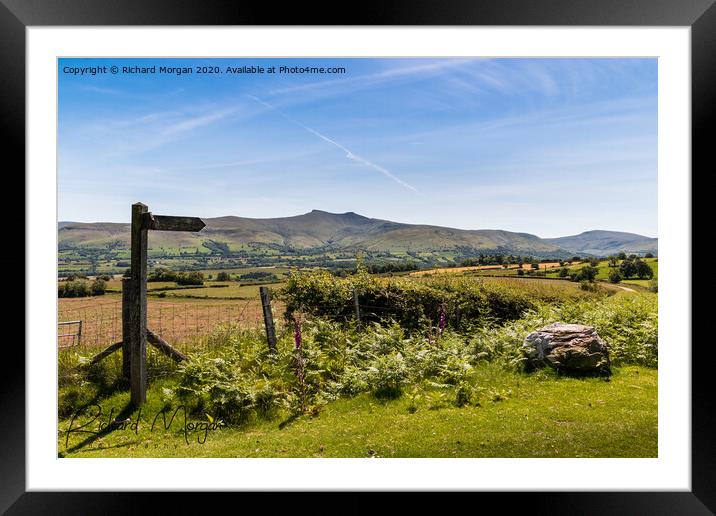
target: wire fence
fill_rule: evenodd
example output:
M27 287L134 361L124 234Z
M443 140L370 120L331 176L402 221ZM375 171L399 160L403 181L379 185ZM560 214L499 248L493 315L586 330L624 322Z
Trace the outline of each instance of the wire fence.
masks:
M219 325L234 324L244 328L256 328L264 326L260 299L221 301L168 301L149 298L147 309L147 327L166 341L176 346L186 349L192 346L198 338L208 335ZM62 303L58 312L58 349L73 348L79 350L94 350L122 341L122 299L85 298L68 300ZM272 303L274 314L278 316L282 308L279 303Z
M189 351L202 345L202 339L209 335L220 325L232 324L245 329L265 328L261 301L258 296L254 299L215 301L168 300L149 298L147 309L147 328L181 351ZM58 348L93 352L122 341L122 301L118 298L81 298L62 301L58 313ZM346 300L337 300L332 303L315 304L297 311L308 317L315 316L343 323L352 322L365 325L375 321L395 319L406 307L378 306ZM434 325L439 325L442 312L443 322L453 326L459 324L460 312L443 304L436 306L423 316ZM271 304L274 321L282 326L285 307L282 303L272 300Z

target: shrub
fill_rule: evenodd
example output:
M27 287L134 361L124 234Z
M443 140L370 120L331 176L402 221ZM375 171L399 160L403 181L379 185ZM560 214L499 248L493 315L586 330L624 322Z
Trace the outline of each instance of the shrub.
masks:
M231 277L229 273L225 272L222 271L217 274L216 280L219 281L230 281L231 279Z
M572 281L587 282L593 282L596 277L598 273L598 269L590 265L582 267L576 274L572 276Z
M95 279L90 286L90 291L92 296L104 295L106 291L106 281L102 279Z
M148 282L172 282L177 281L177 273L167 268L159 267L149 273L147 279Z
M77 273L71 273L65 277L65 281L69 281L86 280L87 276L83 274Z
M594 282L586 280L582 280L581 282L580 280L580 286L581 290L592 292L597 292L599 288Z
M244 280L259 280L272 281L277 279L276 275L272 273L263 271L256 271L254 272L246 273L239 276L239 279Z
M635 264L636 268L636 275L641 279L649 279L653 278L653 271L647 263L642 260L636 260Z
M74 281L58 282L58 297L63 298L67 298L86 297L91 295L91 290L87 281L79 280Z
M402 388L406 383L408 373L403 356L399 353L391 355L378 356L371 362L367 369L366 377L368 386L377 398L395 398L400 396L402 392Z
M177 274L175 282L179 285L204 285L204 277L202 273L197 271L192 272L184 273Z
M612 269L609 273L609 278L608 278L610 282L616 284L622 281L622 277L620 272L616 269Z
M220 356L196 355L180 366L180 381L176 391L190 412L214 414L231 424L241 424L246 422L254 415L257 408L256 393L250 386L246 384L235 363L238 357L228 354L218 354ZM266 405L265 399L261 404Z
M651 279L653 276L653 271L647 263L639 258L631 258L624 260L620 266L620 270L623 278L637 277L641 279Z
M620 265L619 269L623 278L628 278L632 277L636 275L636 267L635 262L629 259L624 259Z

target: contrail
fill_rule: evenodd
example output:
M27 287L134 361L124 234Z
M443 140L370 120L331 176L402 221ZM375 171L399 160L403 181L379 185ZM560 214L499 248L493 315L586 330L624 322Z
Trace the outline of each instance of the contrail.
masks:
M355 154L349 149L337 142L313 129L303 124L272 105L252 95L247 95L252 99L270 109L275 111L292 123L300 127L328 143L340 149L346 153L346 158L369 167L379 172L402 186L415 192L420 193L417 189L404 181L386 169L370 161Z

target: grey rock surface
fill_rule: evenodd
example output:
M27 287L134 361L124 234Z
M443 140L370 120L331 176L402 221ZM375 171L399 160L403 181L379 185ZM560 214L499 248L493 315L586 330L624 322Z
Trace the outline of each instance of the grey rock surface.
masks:
M610 363L607 344L599 337L594 327L577 324L572 324L557 322L544 327L527 335L522 346L522 351L526 358L526 370L533 370L541 367L550 366L562 372L579 375L602 376L611 376Z

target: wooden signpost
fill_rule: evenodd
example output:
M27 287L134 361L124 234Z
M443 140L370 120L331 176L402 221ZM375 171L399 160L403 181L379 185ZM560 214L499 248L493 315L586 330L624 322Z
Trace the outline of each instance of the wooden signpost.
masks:
M141 203L136 203L132 205L131 232L131 279L123 285L129 287L129 292L122 299L127 301L127 317L123 326L128 333L125 337L125 350L129 347L129 372L132 403L137 407L146 401L147 378L146 355L146 345L148 336L147 323L147 262L148 230L179 231L199 232L206 224L199 218L154 215L148 211L148 207ZM174 358L183 360L184 356L152 333L152 343Z
M136 203L132 205L131 242L131 262L130 277L122 279L122 341L112 344L90 360L90 364L95 364L119 349L123 351L122 364L123 376L130 384L132 404L137 407L146 401L147 380L146 351L147 342L169 357L176 361L186 360L186 356L174 348L159 336L147 328L147 232L151 230L199 232L206 224L199 218L154 215L148 211L148 207L141 203Z
M270 300L270 294L267 286L260 286L259 289L261 299L264 321L266 332L269 351L272 353L276 353L276 338L275 327L272 314Z

